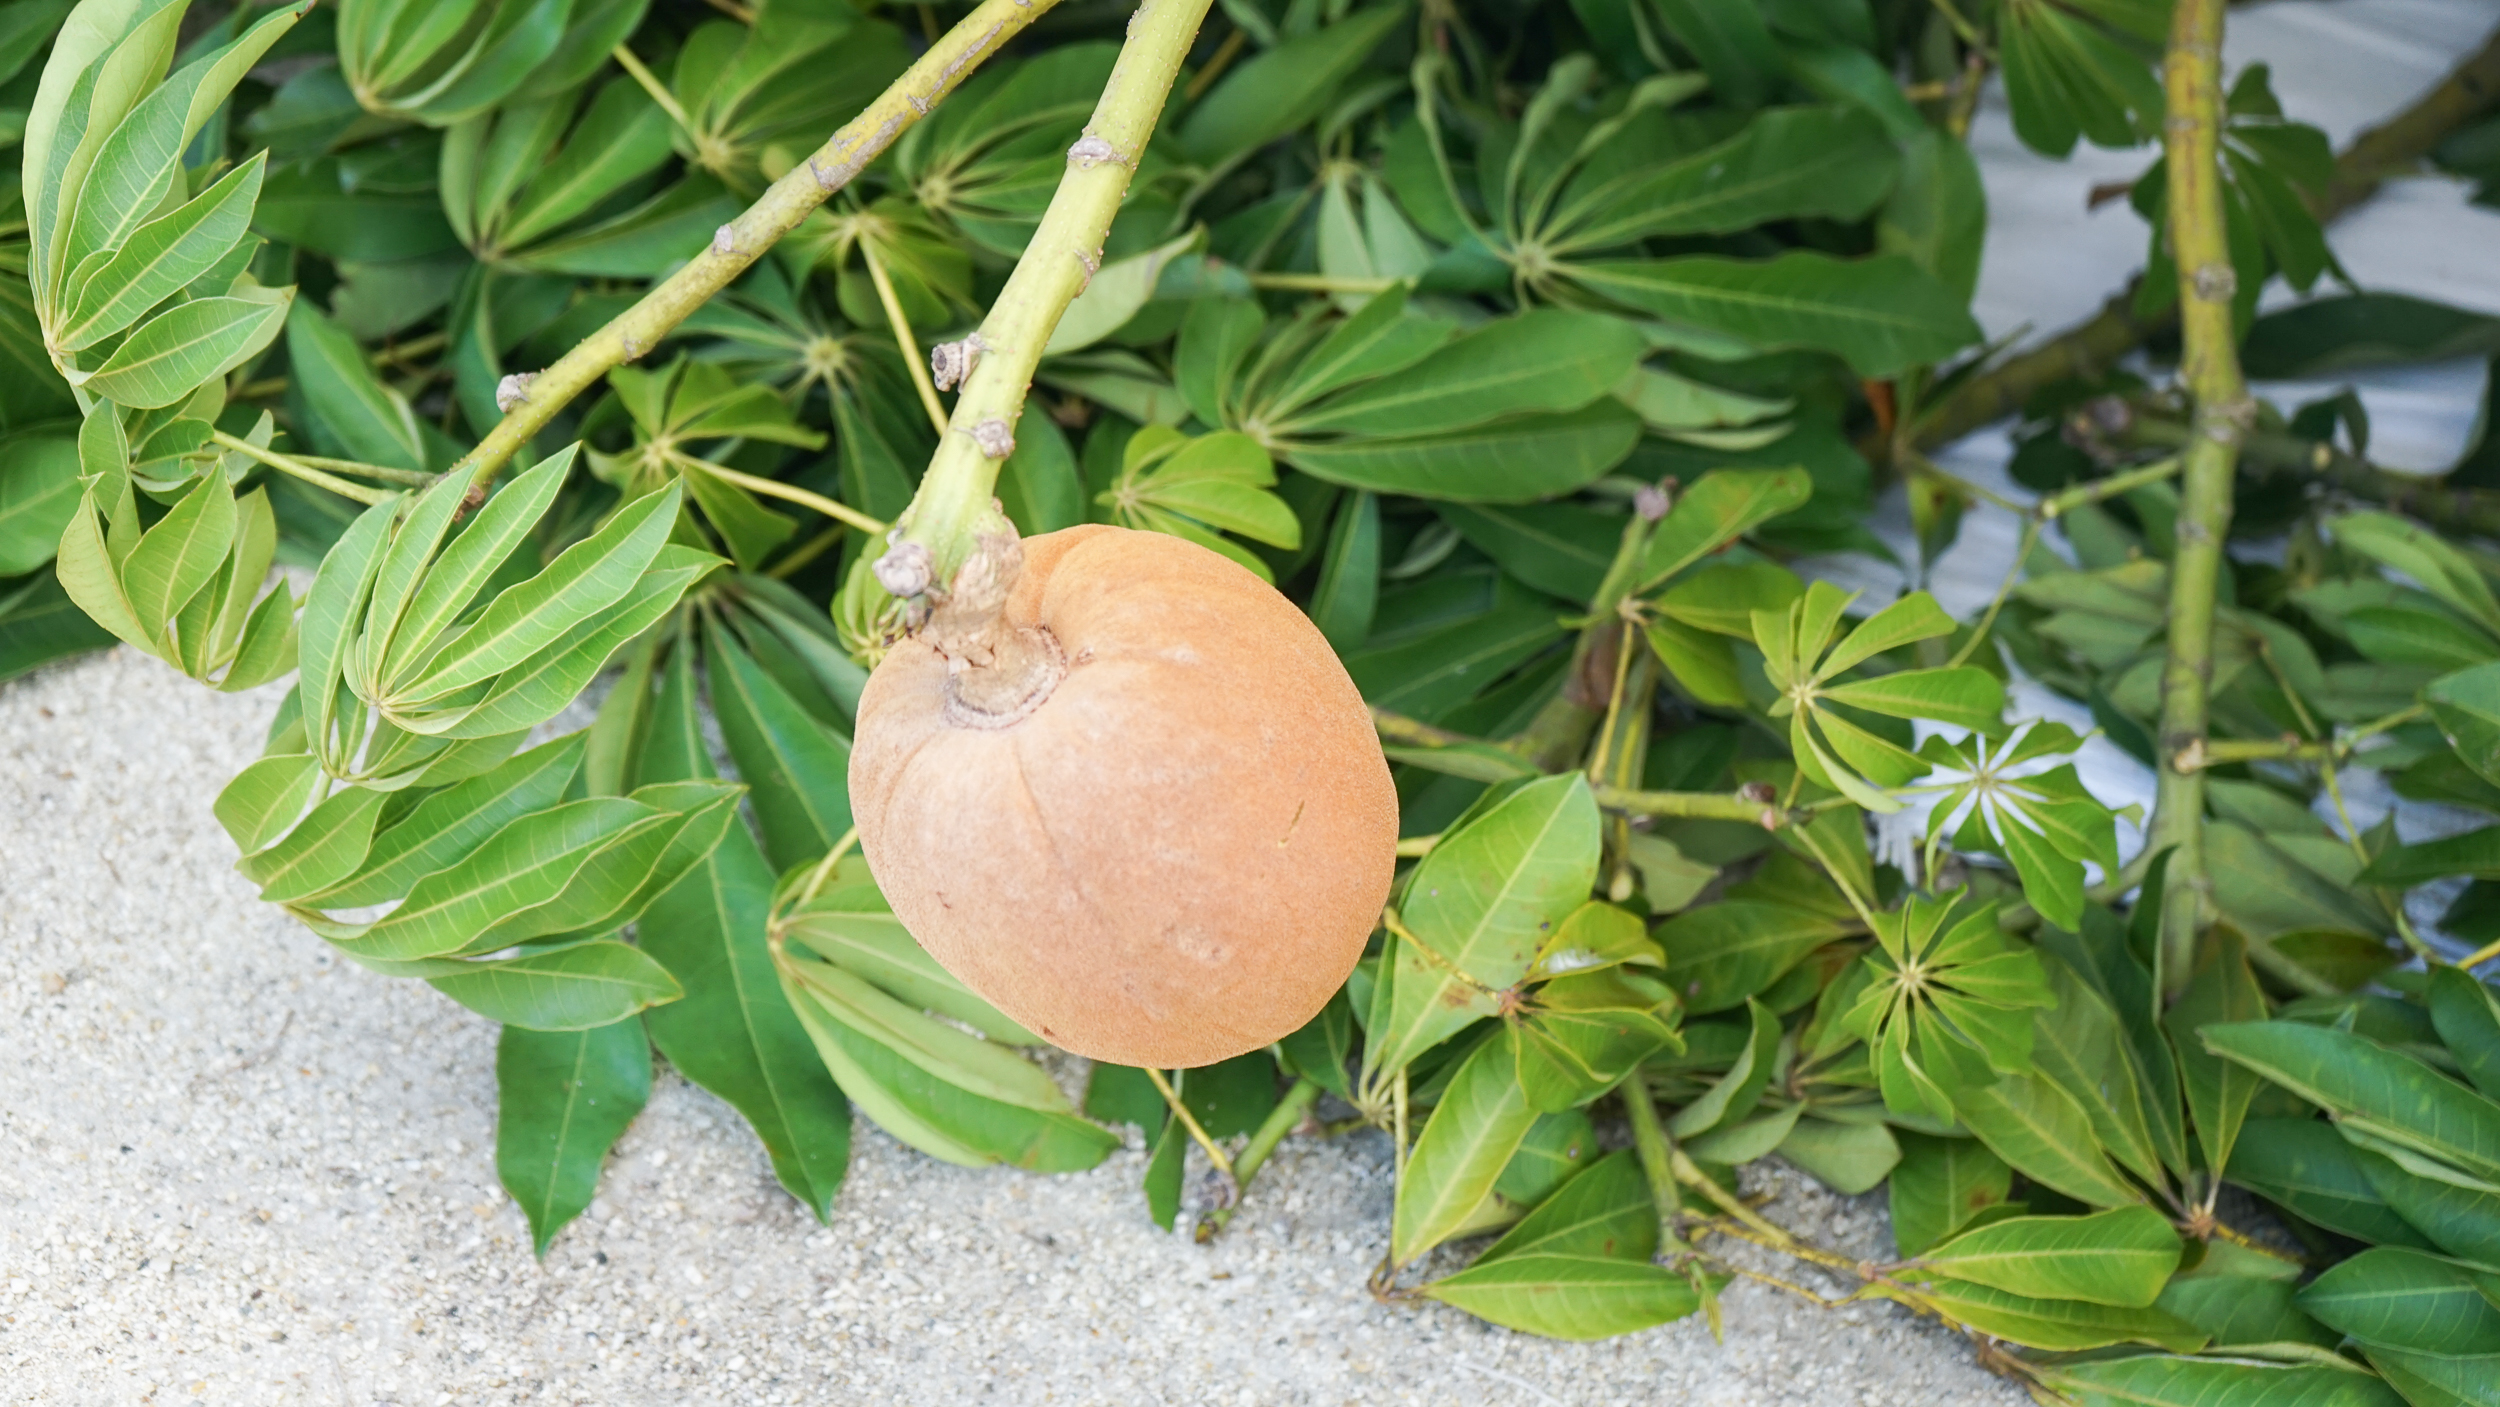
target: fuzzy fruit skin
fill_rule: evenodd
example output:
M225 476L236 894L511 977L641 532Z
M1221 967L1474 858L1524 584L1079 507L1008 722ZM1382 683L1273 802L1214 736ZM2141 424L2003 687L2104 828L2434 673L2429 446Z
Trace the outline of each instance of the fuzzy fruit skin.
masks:
M944 717L945 656L917 639L898 645L875 670L861 698L848 780L864 858L904 926L946 969L1025 1027L1075 1054L1139 1067L1194 1068L1260 1048L1303 1026L1344 982L1378 921L1394 872L1398 801L1361 697L1319 631L1280 593L1223 556L1170 535L1085 525L1026 540L1024 570L1006 604L1008 621L1048 629L1068 659L1068 674L1033 713L1003 728L960 727Z

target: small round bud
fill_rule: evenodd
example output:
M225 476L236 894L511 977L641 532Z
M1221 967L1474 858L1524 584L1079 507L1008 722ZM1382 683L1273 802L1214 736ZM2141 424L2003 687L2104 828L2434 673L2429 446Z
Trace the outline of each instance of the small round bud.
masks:
M905 599L921 596L929 590L934 580L933 557L924 545L914 542L903 542L892 547L873 564L872 572L890 595Z

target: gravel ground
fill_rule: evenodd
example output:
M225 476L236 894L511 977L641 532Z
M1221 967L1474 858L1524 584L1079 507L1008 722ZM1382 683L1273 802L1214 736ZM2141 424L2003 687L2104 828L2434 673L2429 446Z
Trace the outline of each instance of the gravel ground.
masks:
M0 1394L7 1403L487 1403L1518 1404L2010 1404L2024 1400L1952 1337L1885 1305L1826 1312L1747 1283L1727 1294L1724 1346L1696 1320L1595 1345L1556 1344L1486 1326L1447 1308L1381 1306L1362 1287L1385 1239L1391 1191L1383 1139L1289 1140L1224 1239L1208 1248L1154 1230L1136 1190L1144 1156L1135 1148L1078 1177L958 1169L923 1158L862 1123L831 1227L820 1227L774 1185L761 1151L727 1106L667 1073L608 1168L600 1201L538 1262L492 1171L493 1028L426 988L355 969L251 894L208 807L216 788L254 755L276 694L213 695L125 648L0 687L0 1027L14 1071L0 1104ZM1772 1174L1773 1215L1830 1244L1879 1254L1886 1241L1880 1200L1833 1198L1795 1175Z

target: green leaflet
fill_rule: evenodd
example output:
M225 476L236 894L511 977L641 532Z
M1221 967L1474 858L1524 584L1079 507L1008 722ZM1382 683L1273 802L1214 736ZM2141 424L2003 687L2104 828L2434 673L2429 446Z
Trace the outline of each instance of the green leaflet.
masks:
M2011 1188L2011 1169L1978 1139L1946 1138L1903 1132L1898 1135L1904 1156L1889 1178L1889 1207L1896 1246L1903 1257L1918 1255L1982 1214L2006 1204Z
M1044 1072L1013 1053L922 1017L871 985L827 964L785 962L784 988L815 1046L847 1095L891 1134L938 1158L971 1166L1000 1161L1038 1171L1071 1171L1093 1166L1118 1145L1112 1134L1079 1118Z
M461 1004L510 1028L549 1032L586 1032L622 1021L649 1007L678 999L683 990L664 968L639 950L621 942L596 941L555 951L467 965L470 971L427 978L432 987Z
M991 1040L1009 1045L1036 1046L1041 1041L964 987L912 940L872 881L859 874L837 879L805 904L788 911L780 917L788 940L914 1007L932 1011L971 1026ZM1097 1072L1120 1067L1097 1065Z
M676 1069L737 1107L763 1142L784 1187L823 1220L848 1162L850 1107L829 1075L774 974L765 933L774 876L748 832L734 823L720 845L650 905L640 929L642 949L660 961L685 988L684 999L652 1010L644 1018L653 1041ZM672 657L638 764L643 780L700 779L712 772L696 725L692 664L682 640Z
M2182 1320L2157 1308L2125 1308L2079 1301L2033 1298L1969 1282L1941 1279L1911 1291L1893 1291L1888 1297L1923 1300L1977 1330L2024 1346L2055 1351L2081 1350L2125 1343L2143 1343L2183 1353L2202 1348L2207 1336Z
M2129 1206L2080 1217L2020 1217L1998 1220L1962 1233L1918 1256L1918 1265L1934 1273L2026 1296L2135 1308L2150 1307L2178 1265L2184 1246L2166 1218L2148 1206Z
M507 1025L499 1036L496 1065L498 1090L496 1165L501 1182L527 1216L537 1252L542 1256L557 1232L590 1204L605 1155L648 1100L651 1078L649 1047L640 1022L632 1018L578 1031L542 1032Z
M1799 348L1832 352L1865 376L1883 376L1942 358L1978 339L1979 330L1957 297L1908 259L1887 254L1847 262L1809 251L1794 251L1762 263L1699 255L1649 262L1590 262L1565 265L1566 276L1597 294L1649 314L1723 334L1764 349Z
M2331 1267L2297 1294L2298 1305L2325 1325L2372 1347L2445 1355L2500 1354L2500 1274L2468 1268L2421 1251L2394 1247L2375 1247Z
M1479 1265L1512 1255L1545 1255L1607 1258L1639 1263L1649 1261L1658 1244L1659 1220L1645 1177L1631 1149L1604 1155L1579 1170L1483 1252Z
M2355 1131L2409 1149L2487 1182L2500 1181L2500 1105L2446 1079L2417 1059L2347 1032L2283 1021L2207 1025L2198 1034L2206 1048L2329 1110Z
M565 631L622 598L658 553L675 519L681 491L673 485L625 505L596 533L562 553L539 574L497 596L469 627L449 637L415 677L399 681L391 693L417 701L435 700L496 676L556 641Z
M1418 953L1402 938L1394 944L1399 974L1388 1024L1371 1030L1365 1058L1366 1081L1384 1078L1494 1006L1492 994L1522 979L1547 932L1580 905L1594 881L1598 842L1597 808L1584 780L1573 775L1530 782L1437 847L1408 883L1402 916L1407 929L1430 953Z
M1492 1192L1494 1184L1538 1117L1516 1079L1514 1038L1506 1032L1479 1046L1459 1069L1418 1137L1399 1188L1392 1224L1391 1259L1403 1265L1457 1232Z
M2405 1400L2375 1376L2345 1368L2256 1362L2239 1358L2186 1358L2157 1353L2058 1365L2044 1370L2042 1381L2086 1407L2399 1407Z
M1700 1292L1688 1276L1649 1264L1609 1258L1528 1252L1490 1259L1422 1287L1423 1294L1505 1327L1565 1340L1592 1340L1640 1330L1687 1316L1701 1305Z

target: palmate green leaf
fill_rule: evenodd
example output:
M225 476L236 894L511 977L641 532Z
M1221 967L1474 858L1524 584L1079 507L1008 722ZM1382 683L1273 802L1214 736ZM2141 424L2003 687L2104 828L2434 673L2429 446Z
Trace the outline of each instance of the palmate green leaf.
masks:
M2374 1375L2350 1369L2319 1365L2266 1363L2240 1358L2147 1354L2046 1366L2038 1371L2041 1382L2083 1407L2401 1407L2406 1400Z
M1759 114L1730 140L1663 165L1644 161L1622 175L1609 170L1605 180L1565 189L1554 217L1535 233L1538 242L1557 252L1612 249L1663 236L1735 233L1775 220L1809 217L1854 221L1868 214L1891 189L1899 162L1880 124L1860 111L1837 107L1773 109Z
M1495 1183L1539 1117L1516 1078L1516 1039L1506 1030L1478 1046L1460 1067L1419 1135L1398 1190L1392 1225L1391 1256L1393 1264L1404 1265L1458 1232L1491 1193Z
M2492 662L2500 652L2489 635L2443 611L2399 606L2355 608L2342 616L2343 627L2357 651L2372 662L2430 668L2446 673Z
M1342 656L1356 648L1370 633L1378 602L1381 561L1381 521L1378 495L1359 491L1344 496L1322 555L1319 579L1312 593L1308 609L1313 622Z
M662 966L636 948L620 942L596 941L550 951L488 962L462 963L467 971L426 978L435 989L472 1010L508 1027L554 1032L584 1031L608 1026L650 1007L678 999L683 990Z
M1883 1184L1901 1160L1901 1150L1892 1128L1886 1124L1799 1117L1772 1150L1834 1191L1851 1196L1866 1194ZM1761 1116L1750 1122L1758 1126L1774 1116Z
M1573 774L1530 782L1437 844L1407 882L1401 914L1405 927L1430 953L1411 952L1405 939L1394 943L1397 974L1389 1021L1371 1031L1364 1060L1367 1077L1386 1076L1493 1008L1493 995L1522 979L1546 936L1584 902L1595 881L1599 847L1597 807L1583 777Z
M2007 7L2002 33L2007 88L2016 134L2032 149L2050 157L2066 157L2081 135L2101 147L2122 149L2133 146L2155 131L2163 108L2162 91L2145 58L2133 52L2088 19L2039 0L2018 0Z
M1594 292L1639 311L1769 350L1792 348L1830 352L1843 358L1862 376L1880 378L1939 360L1980 339L1980 332L1961 301L1911 260L1894 254L1847 261L1799 249L1762 262L1698 255L1652 261L1571 263L1562 273Z
M664 164L670 152L671 121L633 79L620 75L601 86L583 109L558 152L541 165L523 166L523 152L505 150L533 146L551 124L537 112L508 108L495 117L476 119L476 126L495 121L494 137L482 153L477 222L490 251L519 250L567 225L636 180ZM571 105L558 99L545 115L560 123Z
M1897 1135L1903 1156L1889 1178L1888 1193L1891 1225L1898 1253L1905 1258L1919 1255L1976 1218L2008 1203L2012 1170L1983 1143L1973 1138L1947 1138L1903 1131Z
M232 547L239 521L233 492L220 475L206 476L145 534L120 566L121 583L138 623L156 640L158 653L171 653L165 630L176 614L214 579Z
M1351 1002L1342 987L1316 1016L1278 1043L1278 1053L1287 1073L1311 1080L1349 1103L1354 1095L1348 1071L1356 1038Z
M488 953L522 940L581 938L608 932L636 919L648 905L718 846L734 822L741 788L718 780L700 779L638 787L628 799L662 812L659 822L635 826L592 854L549 903L502 918L472 938L462 951L467 954Z
M2469 1187L2451 1176L2424 1176L2414 1167L2401 1166L2381 1150L2350 1147L2349 1156L2372 1191L2395 1218L2401 1218L2401 1235L2370 1238L2384 1244L2408 1245L2439 1250L2482 1266L2500 1265L2500 1192L2487 1185Z
M1641 436L1639 417L1609 398L1570 412L1520 415L1464 431L1378 439L1350 438L1326 442L1292 442L1279 448L1280 458L1317 478L1346 487L1446 501L1514 503L1557 497L1588 485L1621 462Z
M2203 1347L2207 1336L2176 1316L2154 1307L2128 1308L2068 1299L2033 1298L1975 1283L1943 1279L1907 1291L1890 1291L1888 1298L1916 1298L1978 1331L2023 1346L2053 1351L2074 1351L2135 1342L2184 1353Z
M2100 1144L2115 1162L2148 1184L2158 1185L2167 1167L2144 1109L2148 1096L2119 1018L2103 995L2063 960L2044 955L2042 962L2056 1004L2035 1014L2034 1068L2064 1089L2088 1113Z
M31 241L28 269L35 289L47 291L71 261L60 256L75 202L98 153L116 127L159 83L175 54L184 7L165 0L140 0L139 4L83 5L66 20L42 75L24 132L23 184Z
M1463 429L1519 413L1572 411L1606 396L1634 368L1646 345L1632 324L1597 314L1549 308L1486 324L1455 339L1407 368L1357 385L1276 424L1276 433L1288 436L1333 433L1367 436L1396 436Z
M2490 827L2414 844L2391 844L2374 856L2358 877L2356 884L2402 889L2451 875L2470 875L2480 878L2500 877L2500 827Z
M578 1031L542 1032L507 1025L499 1036L496 1062L498 1093L496 1164L500 1180L528 1218L537 1252L542 1256L556 1233L590 1204L606 1153L647 1103L652 1075L649 1044L640 1021L629 1017L611 1024Z
M55 340L65 351L79 351L130 326L140 315L219 266L246 234L266 166L265 151L252 156L195 198L138 228L118 248L93 254L74 272L63 296L68 309Z
M638 930L642 947L681 981L687 996L644 1015L653 1040L676 1069L737 1108L764 1143L783 1186L823 1220L848 1162L851 1111L782 991L765 939L774 876L745 828L733 825L719 846L649 906ZM637 766L644 782L706 778L713 774L696 716L696 694L690 652L682 641L673 654Z
M2376 1246L2331 1267L2297 1294L2299 1307L2329 1327L2371 1346L2445 1355L2500 1354L2500 1273L2477 1271L2418 1250Z
M1663 1049L1682 1049L1673 1027L1676 1006L1671 990L1651 976L1619 967L1575 973L1551 980L1537 991L1523 1018L1514 1023L1518 1036L1519 1078L1532 1106L1547 1114L1573 1108L1614 1087L1643 1060Z
M675 522L682 490L675 483L621 507L599 531L563 552L539 574L499 594L471 625L451 636L412 678L390 680L392 696L416 702L434 700L489 679L523 662L577 625L625 596L658 554Z
M2323 1108L2353 1130L2447 1164L2485 1182L2500 1181L2500 1105L2446 1078L2418 1059L2349 1032L2287 1021L2207 1025L2197 1033L2206 1048Z
M242 78L311 6L303 3L263 17L240 37L178 69L135 105L98 146L86 179L79 183L75 207L60 210L66 222L52 241L60 256L59 270L73 270L92 252L118 247L157 207L179 172L181 155ZM102 130L90 117L89 135Z
M1401 283L1376 294L1334 327L1305 353L1289 375L1250 412L1262 421L1274 423L1329 394L1367 380L1392 376L1432 356L1460 331L1457 324L1409 310L1407 285ZM1201 319L1193 308L1192 324L1185 325L1178 352L1187 375L1206 385L1211 404L1221 405L1259 328L1256 305L1228 301L1202 305L1217 309Z
M1652 1327L1692 1314L1701 1304L1700 1292L1689 1275L1642 1262L1603 1257L1524 1252L1484 1261L1419 1288L1420 1293L1507 1328L1565 1340L1595 1340Z
M2184 1246L2165 1216L2141 1204L2078 1217L2029 1216L1995 1221L1960 1234L1918 1256L1917 1265L1934 1273L2031 1297L2137 1308L2151 1306L2179 1263Z

